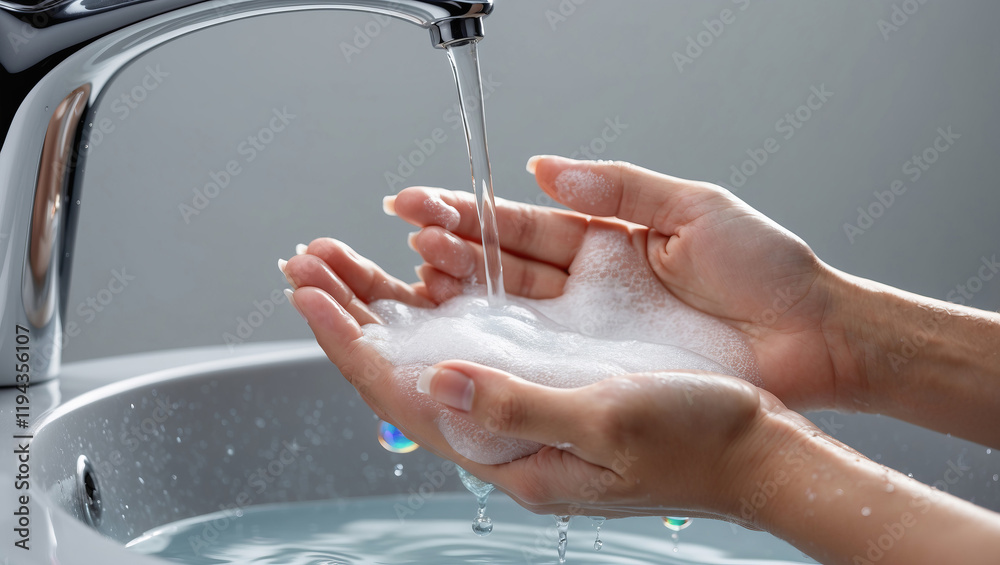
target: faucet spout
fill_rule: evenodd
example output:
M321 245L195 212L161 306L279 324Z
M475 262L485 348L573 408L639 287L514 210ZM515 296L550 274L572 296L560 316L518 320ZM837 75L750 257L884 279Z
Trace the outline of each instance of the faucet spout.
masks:
M483 39L483 18L492 12L493 0L132 0L0 0L0 81L3 86L3 102L0 106L0 301L0 386L14 386L56 377L66 337L63 328L83 176L93 118L107 87L121 71L144 52L189 33L234 20L278 13L313 10L362 11L400 18L429 30L433 46L438 48Z

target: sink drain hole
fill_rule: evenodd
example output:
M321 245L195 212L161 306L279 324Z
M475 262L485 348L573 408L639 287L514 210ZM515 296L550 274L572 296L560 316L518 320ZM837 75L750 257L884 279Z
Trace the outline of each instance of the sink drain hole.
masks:
M102 511L100 487L97 475L93 466L85 455L81 455L77 462L77 492L81 513L87 523L92 527L98 527L101 521Z

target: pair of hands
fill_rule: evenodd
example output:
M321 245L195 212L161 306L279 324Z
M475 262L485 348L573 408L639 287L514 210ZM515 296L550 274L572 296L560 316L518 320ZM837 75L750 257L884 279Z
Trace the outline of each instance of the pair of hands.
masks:
M754 525L754 516L740 516L738 500L769 453L780 450L809 423L783 405L801 408L833 407L852 391L853 359L831 344L843 338L828 323L839 275L819 261L804 242L718 186L670 177L623 163L579 162L553 156L529 160L528 168L546 193L577 212L496 201L505 287L512 294L535 299L560 296L588 227L595 224L625 231L664 286L680 300L731 325L746 336L757 361L766 392L733 377L677 371L616 377L578 389L550 389L486 367L459 361L441 362L422 376L418 388L494 433L550 445L530 456L497 466L479 465L460 456L443 440L434 423L436 408L414 407L401 383L392 378L393 367L360 340L363 325L380 322L366 305L378 299L392 299L420 307L432 307L461 292L464 278L485 279L476 204L472 194L414 187L386 199L386 211L422 229L409 242L426 262L417 269L421 282L411 285L396 279L337 240L317 239L282 268L295 289L293 303L308 321L320 345L380 417L397 425L409 438L494 484L532 511L551 514L716 516ZM598 183L589 191L570 181L583 173Z

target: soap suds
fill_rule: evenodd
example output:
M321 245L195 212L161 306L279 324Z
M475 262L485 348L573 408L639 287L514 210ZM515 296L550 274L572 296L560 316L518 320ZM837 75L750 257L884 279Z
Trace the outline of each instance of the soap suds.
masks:
M562 297L537 301L510 296L506 305L490 309L485 298L476 294L463 294L434 309L422 309L383 299L370 306L387 323L365 325L363 339L396 367L396 376L411 384L414 402L432 402L426 395L416 392L416 382L423 368L445 360L460 359L491 366L536 383L563 388L584 386L611 376L658 370L702 370L732 375L760 385L755 359L745 339L733 328L680 302L663 287L624 233L612 230L592 228L575 260ZM443 408L437 422L444 437L457 452L479 463L492 464L507 462L539 450L540 444L499 437Z
M424 202L424 206L434 223L450 231L457 229L460 223L461 219L459 212L453 207L446 203L439 196L434 196L427 198Z
M557 176L554 183L559 199L565 202L585 203L595 205L606 200L611 195L612 185L604 176L589 170L573 169L566 169Z

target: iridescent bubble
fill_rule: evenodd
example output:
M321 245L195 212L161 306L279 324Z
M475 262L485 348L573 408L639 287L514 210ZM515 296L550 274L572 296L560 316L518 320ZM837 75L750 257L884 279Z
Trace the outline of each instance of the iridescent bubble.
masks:
M395 453L408 453L415 450L420 446L404 436L400 430L390 423L380 420L378 427L378 441L386 450Z
M663 517L662 519L665 527L673 531L679 531L684 529L689 526L692 522L691 518L679 517Z

